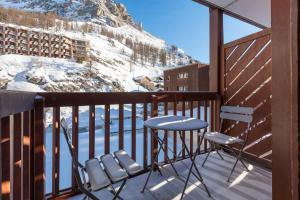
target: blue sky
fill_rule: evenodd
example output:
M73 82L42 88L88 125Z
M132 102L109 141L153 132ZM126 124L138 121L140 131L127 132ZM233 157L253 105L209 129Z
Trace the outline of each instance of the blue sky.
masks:
M165 40L170 44L173 44L181 48L188 54L200 61L208 63L209 61L209 9L206 7L194 2L191 0L115 0L124 4L125 4L129 12L133 17L135 21L142 22L145 30ZM224 38L225 42L228 42L246 35L259 31L260 29L240 21L228 16L224 16Z

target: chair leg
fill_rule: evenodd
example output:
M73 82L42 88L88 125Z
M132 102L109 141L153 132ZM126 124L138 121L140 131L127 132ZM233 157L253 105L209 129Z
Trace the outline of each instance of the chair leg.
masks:
M159 172L160 176L163 176L161 170L159 166L157 166L157 171Z
M114 200L117 198L119 198L119 195L126 183L127 179L125 179L120 187L116 193L113 199Z
M82 200L87 200L85 199L89 200L88 196L85 195Z
M223 161L224 159L222 155L221 155L218 149L216 149L216 151L219 156Z
M99 198L94 195L91 191L85 188L80 188L80 191L84 194L86 195L85 200L87 198L88 200L92 199L90 200L99 200Z
M230 182L230 179L235 168L239 160L239 158L237 158L235 163L228 178L227 182Z
M247 171L248 173L249 171L249 170L247 166L244 162L242 158L239 158L240 161L246 169Z
M203 167L209 156L212 150L212 146L211 144L209 151L206 156L204 162L203 160L202 167Z
M109 191L114 195L118 194L117 193L117 192L114 187L112 184L111 187L112 190ZM121 200L123 200L123 198L119 196L117 198Z

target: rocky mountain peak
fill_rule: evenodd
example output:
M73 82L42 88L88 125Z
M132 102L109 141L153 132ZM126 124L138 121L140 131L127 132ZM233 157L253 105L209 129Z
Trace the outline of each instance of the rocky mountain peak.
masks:
M0 5L11 5L16 4L19 9L35 12L54 12L63 17L73 20L91 20L106 23L111 26L116 27L123 25L124 23L136 26L132 18L123 4L117 3L113 0L3 0L3 2L0 2Z

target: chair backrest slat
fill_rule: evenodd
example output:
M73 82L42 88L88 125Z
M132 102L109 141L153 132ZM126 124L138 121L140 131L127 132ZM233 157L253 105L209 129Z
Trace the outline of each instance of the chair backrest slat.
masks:
M222 112L230 113L243 114L248 115L252 115L254 113L254 109L251 107L244 107L228 106L222 106L221 109Z
M231 120L244 122L249 123L251 123L253 119L251 115L238 114L232 113L221 112L220 117L222 119L226 119Z

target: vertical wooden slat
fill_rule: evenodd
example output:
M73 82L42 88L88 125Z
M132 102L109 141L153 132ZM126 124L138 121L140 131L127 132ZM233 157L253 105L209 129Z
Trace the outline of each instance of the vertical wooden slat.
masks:
M133 160L136 160L136 104L132 104L132 147L131 151L132 149L131 155Z
M22 170L22 175L21 175L23 178L22 182L23 188L22 195L22 199L27 200L31 199L30 198L30 111L27 111L23 113L23 141L22 145L23 149L22 158L23 163Z
M158 131L156 130L151 130L151 134L153 134L151 137L151 163L154 163L154 157L155 159L157 152L158 154L158 141L155 139L154 138L153 135L157 136L158 136ZM158 97L156 96L152 96L152 105L151 116L153 117L157 117L158 115Z
M175 130L173 133L173 149L174 153L173 157L175 161L177 158L177 133ZM174 102L173 105L173 113L176 117L177 113L177 102Z
M144 141L143 158L143 162L144 168L145 170L148 166L148 128L144 126L144 133L143 138L144 138L143 142ZM143 108L144 106L143 120L146 121L148 117L148 107L147 109L148 104L146 103L145 102Z
M60 107L56 107L54 108L53 109L53 119L52 138L52 143L53 141L52 148L52 193L55 197L59 192L59 188L60 162Z
M89 108L89 158L91 159L95 157L95 105L90 105Z
M119 150L124 149L124 104L119 104Z
M221 101L222 100L219 99L215 100L215 127L216 131L220 131L220 120L219 116L220 112Z
M206 121L207 123L208 117L207 118L208 111L207 113L208 107L208 102L209 101L205 100L204 105L204 121ZM207 152L207 144L208 144L207 140L204 139L204 151ZM206 131L207 131L207 129L203 130Z
M105 136L104 153L107 154L110 152L110 105L108 104L106 105L105 106Z
M215 121L215 102L216 101L210 100L210 117L211 131L215 131L215 124L216 126Z
M190 131L190 152L193 153L193 141L194 143L193 138L193 131ZM193 115L193 109L194 105L192 100L190 103L190 117L193 117L194 113Z
M182 144L182 158L185 159L185 149L184 145L186 140L185 141L186 136L185 135L185 131L182 131L182 135L183 139ZM185 107L186 102L184 100L182 103L182 116L185 116L186 112L185 113L186 109L186 105Z
M165 149L164 154L164 162L167 163L168 151L168 139L167 139L164 144L164 151ZM168 102L164 102L164 115L168 115ZM168 138L168 131L164 131L164 137Z
M79 115L79 107L77 106L73 106L72 109L72 142L74 149L75 152L77 156L76 160L77 158L78 160L78 139ZM72 189L75 191L77 191L77 184L73 170L72 171Z
M20 112L19 114L15 114L13 117L13 136L12 134L13 142L13 178L12 182L13 198L15 200L21 199L22 183L21 174L22 162L21 158L22 136L22 116Z
M45 144L44 123L44 99L41 97L36 97L35 102L35 116L34 123L35 121L34 138L34 190L33 188L34 194L34 200L39 200L44 199L45 191L45 175L44 171L45 167Z
M201 119L201 101L198 101L197 104L197 119ZM199 147L200 143L200 138L201 140L199 133L200 135L200 131L202 130L198 130L197 143L197 147ZM200 149L201 151L201 146Z
M34 165L34 157L35 153L34 148L35 148L34 144L35 138L34 140L35 130L35 110L31 110L30 115L30 138L29 136L30 142L30 173L29 171L30 177L30 182L29 187L30 185L30 190L29 199L34 199Z
M2 177L1 184L2 200L9 200L10 198L10 187L11 189L10 183L11 185L10 178L10 139L10 117L6 117L1 119L1 154L2 152L1 161L1 169Z

